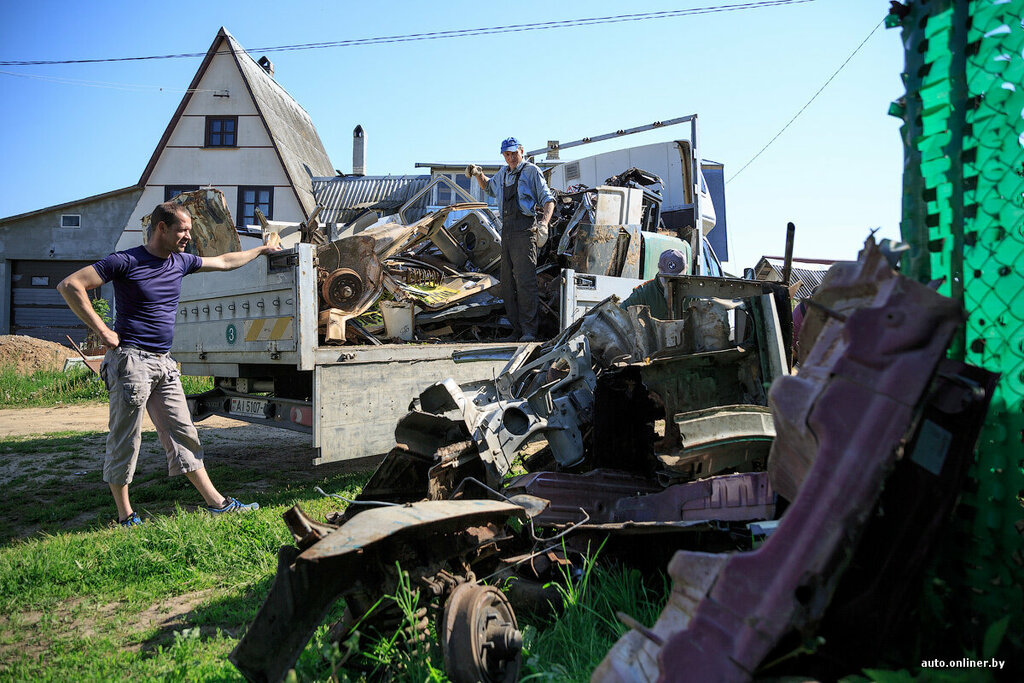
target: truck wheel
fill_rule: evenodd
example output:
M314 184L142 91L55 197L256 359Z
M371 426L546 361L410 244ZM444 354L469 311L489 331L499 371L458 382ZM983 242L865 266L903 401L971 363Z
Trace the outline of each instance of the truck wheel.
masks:
M494 587L470 583L465 583L455 588L445 607L441 637L447 675L455 683L512 683L518 679L523 642L512 607L503 593Z

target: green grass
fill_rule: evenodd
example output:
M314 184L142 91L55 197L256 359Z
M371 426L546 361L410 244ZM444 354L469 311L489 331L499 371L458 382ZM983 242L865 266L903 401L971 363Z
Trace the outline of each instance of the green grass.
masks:
M67 404L106 402L107 392L101 379L85 367L72 367L67 372L57 371L37 371L27 375L21 374L12 366L0 367L0 408L40 407ZM192 377L183 375L181 379L185 394L201 393L213 388L212 377Z
M101 401L108 397L102 381L87 368L81 367L70 368L68 372L52 371L37 371L27 375L21 375L11 367L0 368L0 408L46 406Z
M354 496L369 475L317 469L301 472L260 470L243 460L208 464L211 478L221 490L260 502L261 510L217 519L198 509L198 496L183 477L168 478L161 466L139 474L132 486L133 505L148 520L142 528L126 529L112 526L113 506L107 486L99 480L98 464L102 461L103 433L58 432L50 435L0 439L0 462L43 460L37 470L6 479L0 514L5 534L0 553L0 680L161 680L217 681L242 679L226 658L261 605L276 572L278 547L293 543L280 515L296 502L315 520L338 508L340 502L317 495L314 486L346 496ZM651 625L664 597L645 588L638 571L595 569L565 593L567 607L560 619L521 624L528 642L523 673L544 680L585 680L624 628L613 616L620 609ZM394 680L446 681L437 641L413 654L393 638L376 641L365 638L348 644L357 648L360 661L377 663L378 673L402 671ZM339 665L346 656L326 642L327 627L341 616L344 605L339 601L296 663L297 681L327 680L335 670L337 680L358 680L367 674ZM146 433L142 449L160 450L153 434ZM412 610L409 591L391 597Z
M590 680L590 674L620 637L629 629L617 619L616 612L624 612L647 626L653 625L664 606L670 589L667 577L659 576L658 586L646 582L638 570L619 565L598 566L593 557L586 561L582 577L559 586L565 611L554 621L527 621L523 629L525 645L525 664L522 678L535 681L577 681L584 683Z
M256 479L262 482L263 493L247 496L261 503L260 511L217 518L181 503L200 503L184 477L168 478L164 472L150 472L132 482L133 504L148 521L134 530L111 526L113 503L96 470L76 483L63 478L75 474L57 471L50 481L24 474L6 480L0 510L9 530L22 530L38 525L43 529L28 538L9 538L0 551L0 680L242 680L226 657L262 603L276 570L277 547L293 542L280 515L296 502L317 519L338 508L337 503L314 492L314 485L349 496L356 493L370 473L260 472L249 466L222 464L209 466L211 477L223 491L244 492ZM72 434L64 432L42 437L0 439L0 456L6 459L31 454L86 452L90 458L102 461L102 433ZM326 679L327 665L318 652L327 626L322 627L297 666L303 680ZM186 608L170 618L163 615L184 601ZM41 507L31 503L49 498L60 503ZM144 440L151 448L155 437L149 433Z

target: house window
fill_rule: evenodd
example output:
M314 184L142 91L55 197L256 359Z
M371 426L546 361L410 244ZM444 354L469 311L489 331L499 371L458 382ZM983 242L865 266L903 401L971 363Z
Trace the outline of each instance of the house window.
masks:
M439 206L445 206L466 201L446 184L438 184L435 188L436 192L434 205ZM453 174L448 173L440 175L446 176L462 189L475 198L482 194L474 180L471 185L471 180L463 174Z
M259 209L267 219L271 219L273 212L273 201L274 187L251 186L245 187L238 187L238 194L237 227L242 230L248 225L260 225L255 215L255 209Z
M200 189L197 185L174 185L172 186L165 186L164 197L164 201L169 201L180 194Z
M237 147L237 132L238 116L231 117L206 117L206 130L205 147Z
M81 218L80 214L63 214L61 217L60 227L65 228L79 228L81 225Z

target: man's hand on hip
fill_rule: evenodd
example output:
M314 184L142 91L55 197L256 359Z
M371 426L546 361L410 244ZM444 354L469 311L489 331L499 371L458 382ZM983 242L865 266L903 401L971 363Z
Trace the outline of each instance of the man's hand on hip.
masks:
M114 331L108 328L107 328L99 333L103 346L113 349L119 345L120 341L119 335Z

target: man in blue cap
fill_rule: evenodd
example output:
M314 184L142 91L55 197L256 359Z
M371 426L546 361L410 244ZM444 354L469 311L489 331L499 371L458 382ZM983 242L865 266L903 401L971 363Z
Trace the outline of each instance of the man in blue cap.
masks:
M666 320L671 319L671 313L669 309L663 280L665 275L687 275L689 262L688 256L678 249L669 249L662 252L659 259L659 275L633 289L632 293L619 305L625 310L632 306L644 305L649 307L651 316L657 319Z
M474 177L487 195L501 199L502 251L500 277L506 312L513 326L513 337L523 342L536 341L538 332L538 286L536 272L538 250L547 240L548 227L554 208L554 196L537 165L525 160L523 148L516 138L510 137L501 142L501 150L507 165L499 170L493 178L488 178L477 165L469 165L466 170L467 177Z

